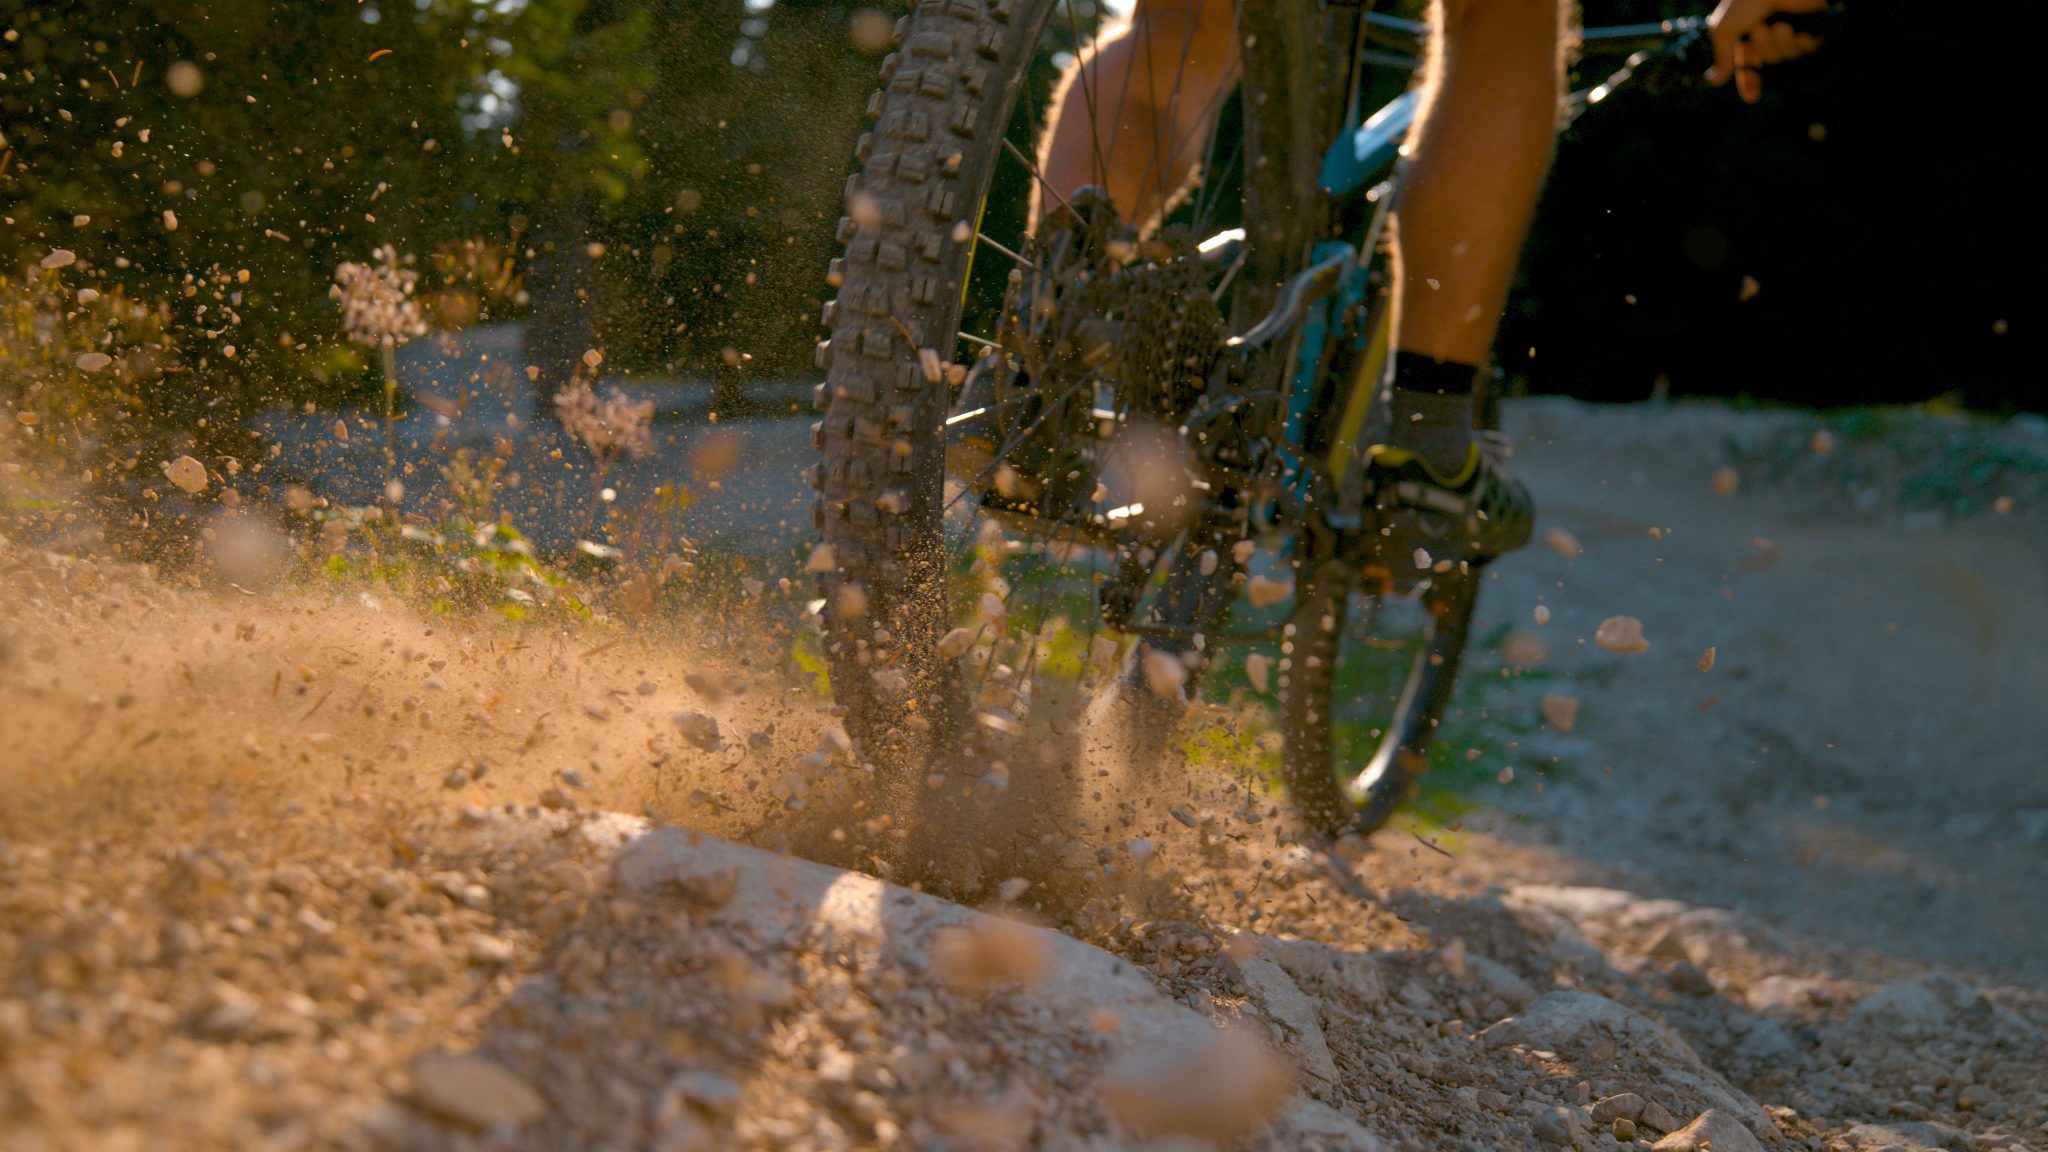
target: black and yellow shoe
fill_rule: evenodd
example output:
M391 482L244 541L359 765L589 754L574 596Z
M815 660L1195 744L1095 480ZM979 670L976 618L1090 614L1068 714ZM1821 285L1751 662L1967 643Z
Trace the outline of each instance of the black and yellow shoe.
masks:
M1487 561L1527 544L1533 530L1534 507L1525 485L1506 473L1496 452L1472 442L1464 466L1453 475L1442 475L1421 453L1392 445L1374 445L1369 451L1369 474L1374 478L1379 512L1378 535L1370 550L1382 566L1399 577L1436 568L1446 563Z

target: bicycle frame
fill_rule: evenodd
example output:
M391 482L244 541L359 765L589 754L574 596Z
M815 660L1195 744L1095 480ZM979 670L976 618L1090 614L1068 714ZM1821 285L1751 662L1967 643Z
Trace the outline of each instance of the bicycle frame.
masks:
M1421 94L1412 88L1365 116L1359 106L1357 76L1364 66L1417 67L1429 33L1425 25L1377 13L1364 16L1364 47L1354 64L1344 125L1321 162L1319 184L1334 203L1358 195L1373 206L1359 242L1321 241L1312 250L1310 266L1288 282L1269 315L1229 345L1242 359L1299 338L1287 384L1276 448L1283 459L1284 485L1297 508L1317 507L1324 524L1344 531L1357 528L1365 500L1363 440L1387 372L1392 346L1387 292L1373 281L1385 227L1400 185L1399 154L1417 113ZM1633 78L1643 65L1659 58L1684 59L1706 40L1706 19L1689 16L1656 23L1587 28L1581 36L1585 56L1626 58L1602 82L1570 94L1561 128ZM1204 244L1205 252L1243 235L1236 229ZM1353 338L1331 343L1332 330L1349 328ZM1263 518L1273 528L1284 518L1269 510ZM1335 415L1328 424L1316 418L1319 411Z

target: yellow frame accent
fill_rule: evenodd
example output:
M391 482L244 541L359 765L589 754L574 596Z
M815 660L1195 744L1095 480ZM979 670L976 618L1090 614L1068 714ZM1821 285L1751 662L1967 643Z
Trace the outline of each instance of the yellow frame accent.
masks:
M1373 332L1347 395L1327 462L1331 476L1344 476L1346 466L1354 457L1354 450L1368 416L1377 386L1384 374L1384 368L1391 344L1390 309L1381 306L1377 311Z

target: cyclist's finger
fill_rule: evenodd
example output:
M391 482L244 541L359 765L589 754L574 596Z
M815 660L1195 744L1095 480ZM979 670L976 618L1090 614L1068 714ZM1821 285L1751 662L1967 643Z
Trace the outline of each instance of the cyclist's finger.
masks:
M1764 6L1769 0L1722 0L1709 19L1709 36L1714 52L1714 62L1707 74L1709 82L1715 86L1723 85L1734 75L1738 62L1736 58L1743 37L1757 22L1766 10Z
M1762 98L1762 78L1754 46L1745 43L1738 46L1735 58L1735 75L1738 94L1745 103L1755 104Z
M1780 63L1783 59L1776 39L1771 33L1772 25L1765 25L1753 31L1746 41L1747 55L1753 64L1760 67Z
M1792 60L1805 53L1800 46L1802 36L1788 23L1779 21L1767 24L1763 30L1776 52L1776 59L1770 62L1777 63Z
M1795 32L1792 41L1793 52L1786 58L1791 59L1805 56L1818 50L1822 44L1821 38L1812 34L1801 32Z
M1721 0L1707 21L1715 59L1707 74L1710 83L1719 86L1726 83L1737 70L1736 54L1743 39L1767 19L1778 13L1816 12L1823 9L1830 0Z

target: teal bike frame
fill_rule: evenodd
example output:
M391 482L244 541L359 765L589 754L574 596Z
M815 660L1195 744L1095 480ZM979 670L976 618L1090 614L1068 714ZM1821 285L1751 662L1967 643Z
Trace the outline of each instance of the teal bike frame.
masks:
M1312 249L1310 266L1291 280L1271 313L1255 328L1230 342L1233 348L1247 353L1295 336L1300 340L1287 392L1281 450L1288 488L1296 500L1310 503L1321 474L1340 498L1323 515L1342 517L1362 494L1362 440L1387 369L1391 344L1385 286L1375 283L1375 268L1386 223L1400 184L1399 156L1418 110L1420 94L1412 88L1365 116L1355 78L1344 128L1321 161L1319 184L1333 202L1361 195L1372 208L1359 242L1321 241ZM1563 115L1564 126L1631 80L1644 65L1659 60L1685 60L1703 46L1708 31L1704 17L1686 17L1655 23L1589 28L1580 37L1587 57L1625 57L1625 61L1598 84L1571 93ZM1415 70L1426 45L1426 25L1377 13L1366 14L1358 74L1368 65ZM1243 236L1236 230L1210 240L1204 250ZM1316 412L1335 410L1333 425L1319 428ZM1342 347L1332 347L1332 331L1349 331ZM1326 385L1338 373L1336 390Z

